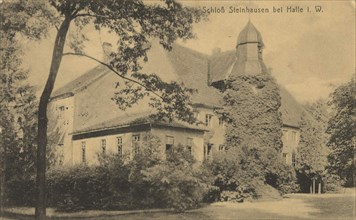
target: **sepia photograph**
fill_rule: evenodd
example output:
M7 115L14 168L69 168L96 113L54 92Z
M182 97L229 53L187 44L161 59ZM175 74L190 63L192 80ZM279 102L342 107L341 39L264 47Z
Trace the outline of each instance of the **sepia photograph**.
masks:
M356 0L283 0L18 0L0 0L0 219L41 220L47 219L150 220L190 219L194 220L257 219L356 219L356 213L356 24Z

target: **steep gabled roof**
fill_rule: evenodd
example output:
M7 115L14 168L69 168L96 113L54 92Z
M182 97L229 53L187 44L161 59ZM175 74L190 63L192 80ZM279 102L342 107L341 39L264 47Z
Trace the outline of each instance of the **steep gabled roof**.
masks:
M123 126L129 123L141 123L146 122L148 114L153 112L146 113L147 109L143 110L141 105L125 111L120 110L111 99L115 91L115 82L119 81L118 77L114 74L108 74L111 72L105 67L100 65L82 75L53 93L52 98L59 98L68 94L72 95L77 94L75 104L76 106L74 118L74 132L81 132L118 126ZM149 60L149 67L146 69L150 72L168 74L172 79L181 82L187 87L198 90L192 97L193 103L213 107L220 107L222 102L222 94L212 86L208 86L208 76L214 80L225 80L236 60L235 51L229 51L217 54L209 58L208 56L176 44L174 44L172 51L160 50L156 50L153 54L154 58ZM282 102L280 110L284 124L289 126L298 127L301 114L303 110L299 104L285 88L280 87ZM174 122L169 125L191 127Z
M302 113L304 110L303 108L295 99L283 86L279 86L281 99L281 104L280 111L282 114L282 120L284 125L295 127L299 127L299 123L302 115Z
M176 44L173 47L172 51L166 53L169 58L176 72L186 87L195 89L198 91L192 95L192 99L193 103L197 104L201 104L209 106L220 106L221 104L222 96L220 92L214 88L209 86L208 79L208 68L209 70L208 56L184 47Z
M105 66L101 65L99 65L83 74L72 81L70 82L58 89L53 92L51 98L53 99L62 96L66 94L70 94L72 95L82 90L93 82L94 82L99 79L107 73L110 71Z
M192 99L193 103L214 106L220 105L221 95L217 90L208 86L208 78L207 74L208 70L208 56L190 49L181 46L174 43L172 51L167 51L161 48L160 49L156 48L161 46L156 43L153 43L153 49L152 56L165 56L165 57L169 63L156 63L154 68L156 74L160 75L167 74L171 74L175 75L173 79L182 82L188 88L196 89L198 91L192 95ZM68 94L72 95L83 90L92 83L98 80L111 71L105 67L100 65L88 71L74 80L53 92L52 99ZM148 73L153 73L151 65L148 69ZM152 64L143 64L143 71L145 67ZM168 69L173 69L173 72L167 73ZM149 58L150 61L153 57Z
M209 81L210 83L220 81L222 81L226 80L231 73L232 68L237 59L236 56L236 52L235 50L231 50L213 55L210 59L209 66Z

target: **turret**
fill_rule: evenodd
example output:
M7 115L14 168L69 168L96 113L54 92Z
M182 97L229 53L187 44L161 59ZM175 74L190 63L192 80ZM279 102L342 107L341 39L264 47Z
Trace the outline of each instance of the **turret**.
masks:
M266 72L266 67L263 61L262 53L264 45L261 34L250 21L240 33L237 40L236 51L236 55L237 61L233 67L230 75L254 75Z

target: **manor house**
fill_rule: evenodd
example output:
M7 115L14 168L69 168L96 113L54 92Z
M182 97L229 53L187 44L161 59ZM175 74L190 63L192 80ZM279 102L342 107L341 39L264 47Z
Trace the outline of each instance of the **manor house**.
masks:
M239 34L235 50L223 52L216 51L210 56L195 51L176 44L171 51L167 51L159 45L154 43L148 54L149 61L144 64L142 72L155 73L167 81L174 80L196 90L192 97L193 105L197 120L202 121L201 125L192 125L178 121L170 122L154 121L148 116L153 112L146 100L142 100L131 108L124 111L120 110L112 99L115 92L115 84L122 79L103 66L98 66L82 75L53 93L49 108L50 144L56 148L58 159L58 164L71 165L83 163L90 164L97 164L97 153L111 152L120 154L133 152L132 146L143 141L145 135L150 134L160 138L162 154L174 145L180 144L186 147L198 161L202 161L214 155L221 147L224 142L225 126L224 121L214 113L214 109L221 107L222 95L220 91L224 86L224 82L229 76L245 74L257 74L268 71L263 61L262 55L264 44L260 33L250 21ZM298 124L301 116L302 108L296 101L289 92L280 85L280 93L282 100L281 112L283 123L283 148L282 155L288 164L294 164L299 135Z

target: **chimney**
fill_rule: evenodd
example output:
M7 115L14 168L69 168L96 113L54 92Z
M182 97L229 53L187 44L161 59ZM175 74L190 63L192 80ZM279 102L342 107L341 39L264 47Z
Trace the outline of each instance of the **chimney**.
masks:
M102 44L103 54L103 60L104 62L108 62L111 58L111 56L110 56L112 52L112 44L107 42L105 42Z

